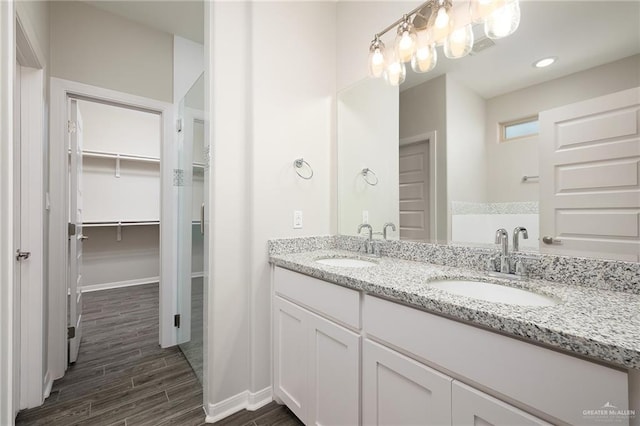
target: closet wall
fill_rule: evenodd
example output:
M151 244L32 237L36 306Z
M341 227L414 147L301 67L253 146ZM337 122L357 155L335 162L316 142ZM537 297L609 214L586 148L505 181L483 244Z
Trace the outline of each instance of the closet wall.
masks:
M83 121L83 181L84 185L83 202L84 235L90 238L84 242L84 264L85 288L92 289L111 286L157 282L159 277L160 165L161 128L160 116L156 114L87 101L79 101L79 107Z

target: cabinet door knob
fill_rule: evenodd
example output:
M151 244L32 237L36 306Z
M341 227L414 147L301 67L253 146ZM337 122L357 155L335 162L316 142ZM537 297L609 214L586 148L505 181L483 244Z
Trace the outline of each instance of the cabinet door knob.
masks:
M562 244L562 240L548 236L544 236L542 239L543 243L549 245L558 245Z

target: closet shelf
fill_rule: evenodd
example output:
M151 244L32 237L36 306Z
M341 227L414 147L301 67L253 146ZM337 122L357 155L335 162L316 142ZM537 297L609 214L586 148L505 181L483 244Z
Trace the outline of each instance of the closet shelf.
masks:
M158 225L161 223L158 221L128 221L124 222L83 222L82 226L87 228L92 227L108 227L141 226Z
M83 150L82 153L83 157L96 158L101 158L118 159L122 160L142 162L155 163L160 163L160 158L156 157L136 155L126 154L121 154L110 152L87 150Z

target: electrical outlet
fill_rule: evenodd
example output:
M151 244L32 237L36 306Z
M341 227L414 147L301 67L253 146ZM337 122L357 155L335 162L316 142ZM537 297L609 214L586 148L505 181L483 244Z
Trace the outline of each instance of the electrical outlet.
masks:
M293 228L295 229L299 229L303 228L303 212L297 210L293 212Z
M367 224L369 223L369 214L368 210L363 210L362 213L362 223Z

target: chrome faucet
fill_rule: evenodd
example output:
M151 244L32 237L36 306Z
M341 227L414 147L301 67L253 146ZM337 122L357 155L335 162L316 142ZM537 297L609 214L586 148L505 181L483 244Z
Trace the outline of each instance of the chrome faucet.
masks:
M372 252L373 229L371 225L366 223L365 223L358 225L357 231L359 235L360 234L362 229L364 228L368 229L368 238L365 242L364 245L364 249L365 253L370 254L368 253Z
M501 244L500 267L500 273L508 273L510 272L508 256L508 232L503 228L501 228L496 231L495 238L495 244Z
M387 240L387 228L390 227L391 227L394 232L396 231L396 225L390 222L388 222L383 225L383 239L386 240Z
M526 228L518 226L514 229L513 240L513 255L511 259L509 255L508 244L509 239L507 231L503 228L498 229L495 234L495 243L501 245L501 250L499 258L500 262L499 267L496 267L496 258L488 260L487 265L489 269L489 275L512 279L526 279L527 273L526 266L524 260L528 256L517 255L519 248L519 237L521 233L523 238L528 239L528 232Z
M519 251L519 234L522 233L523 240L524 239L528 239L528 232L526 228L524 227L519 226L514 229L513 234L513 249L512 249L514 253Z

